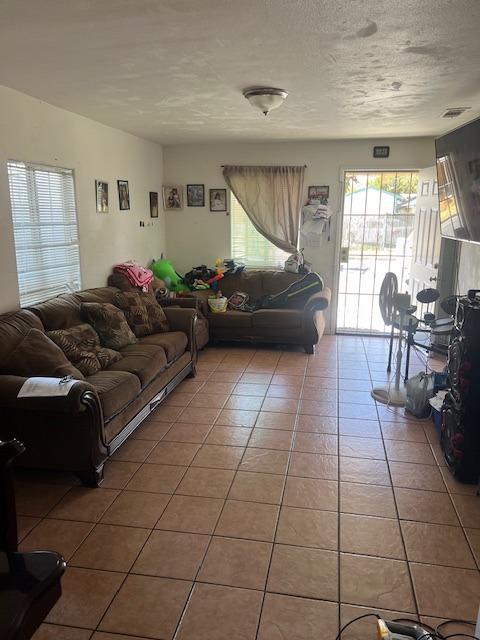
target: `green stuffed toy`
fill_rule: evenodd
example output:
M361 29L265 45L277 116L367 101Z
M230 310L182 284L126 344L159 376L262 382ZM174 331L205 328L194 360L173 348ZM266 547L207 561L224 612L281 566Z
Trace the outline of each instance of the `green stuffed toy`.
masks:
M156 277L164 281L166 286L170 291L181 292L187 292L190 290L183 282L183 280L175 270L170 260L161 258L157 260L153 260L150 267Z

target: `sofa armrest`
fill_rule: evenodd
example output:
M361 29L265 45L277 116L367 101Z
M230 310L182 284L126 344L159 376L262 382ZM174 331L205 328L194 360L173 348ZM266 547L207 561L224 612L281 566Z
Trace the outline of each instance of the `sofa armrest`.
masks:
M193 361L196 362L197 356L197 350L195 336L195 326L197 318L197 313L196 309L172 307L164 307L164 311L172 331L179 331L184 332L187 336L187 349L191 352Z
M304 308L304 312L307 314L317 311L322 311L326 309L329 305L331 298L331 290L326 287L323 290L312 295L307 301Z
M0 375L0 409L12 409L40 411L49 411L65 413L76 415L85 411L89 403L99 404L98 396L93 386L84 381L79 381L70 388L68 395L64 396L38 397L30 397L18 398L18 393L25 382L28 378L20 376L8 375Z
M193 297L178 297L174 298L167 298L159 300L159 304L163 307L189 308L198 310L199 304L197 298Z

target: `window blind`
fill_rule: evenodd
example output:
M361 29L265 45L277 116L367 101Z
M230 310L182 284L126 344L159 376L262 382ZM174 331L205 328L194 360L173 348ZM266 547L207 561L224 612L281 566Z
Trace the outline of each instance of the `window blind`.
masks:
M15 161L8 161L8 172L19 289L21 306L29 306L65 292L79 290L81 285L78 231L73 174L71 170L54 167L36 165Z
M282 267L289 254L278 248L257 231L248 217L241 205L232 193L231 196L231 247L232 257L236 260L244 263L250 267L256 267L260 268L265 267Z

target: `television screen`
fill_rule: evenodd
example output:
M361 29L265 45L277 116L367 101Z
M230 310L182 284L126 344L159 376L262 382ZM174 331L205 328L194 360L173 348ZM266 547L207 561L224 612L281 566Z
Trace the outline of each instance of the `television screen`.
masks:
M480 243L480 118L436 139L436 161L438 185L439 209L441 232L444 237Z

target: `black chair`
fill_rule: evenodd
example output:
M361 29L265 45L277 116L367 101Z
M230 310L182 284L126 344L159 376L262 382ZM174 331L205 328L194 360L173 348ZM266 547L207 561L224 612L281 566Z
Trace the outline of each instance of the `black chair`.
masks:
M14 459L24 451L24 446L15 439L8 442L0 441L0 639L5 640L29 640L48 614L61 595L61 578L67 566L62 556L52 551L38 551L27 553L19 553L17 545L17 529L15 500L11 468Z

